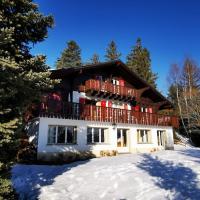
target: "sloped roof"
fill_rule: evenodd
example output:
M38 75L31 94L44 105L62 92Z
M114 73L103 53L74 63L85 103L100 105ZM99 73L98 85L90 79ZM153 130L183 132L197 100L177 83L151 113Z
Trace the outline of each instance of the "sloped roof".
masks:
M76 67L64 68L56 70L52 70L51 78L56 79L60 79L68 77L70 77L73 75L77 75L77 73L85 73L92 70L97 69L105 69L105 70L111 67L114 67L119 70L120 73L122 77L124 77L126 81L133 85L138 89L142 89L143 88L148 87L148 90L145 92L148 92L148 96L151 96L155 101L156 102L160 102L165 101L166 103L166 107L172 107L172 103L158 91L135 73L128 68L121 60L116 60L114 61L106 62L95 64L84 65L79 67Z

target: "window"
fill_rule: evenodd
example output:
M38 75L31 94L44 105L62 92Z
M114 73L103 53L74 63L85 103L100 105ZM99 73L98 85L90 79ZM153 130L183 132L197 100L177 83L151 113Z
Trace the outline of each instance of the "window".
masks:
M87 142L88 144L93 143L104 143L108 142L108 129L102 128L98 128L88 127L87 134Z
M92 135L92 128L88 128L87 133L87 143L92 143L93 139L92 138L93 133Z
M57 143L65 143L65 126L58 126L57 139Z
M164 146L164 141L165 131L161 130L158 130L157 133L157 137L158 145L160 146Z
M48 133L48 143L51 144L56 142L56 126L49 126Z
M69 126L71 127L67 127L67 137L66 140L67 138L66 142L68 143L72 143L75 144L77 140L76 127L75 127Z
M151 143L150 131L148 130L139 130L137 131L138 135L137 133L138 137L138 143Z
M76 127L72 126L54 126L50 125L48 129L48 139L47 143L50 144L76 144L77 140L77 134Z
M100 139L100 133L101 129L99 128L93 128L93 138L95 139L92 141L96 143L101 142Z

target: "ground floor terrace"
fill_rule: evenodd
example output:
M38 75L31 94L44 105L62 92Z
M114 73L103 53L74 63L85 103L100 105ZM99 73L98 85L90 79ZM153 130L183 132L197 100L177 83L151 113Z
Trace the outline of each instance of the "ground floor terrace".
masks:
M78 153L81 152L91 152L95 156L111 156L120 153L154 152L154 151L162 149L173 149L174 142L173 141L173 128L170 126L156 126L140 124L113 123L107 122L102 122L81 120L65 119L57 118L39 117L39 126L37 142L38 159L45 160L49 160L53 159L57 156L70 152Z

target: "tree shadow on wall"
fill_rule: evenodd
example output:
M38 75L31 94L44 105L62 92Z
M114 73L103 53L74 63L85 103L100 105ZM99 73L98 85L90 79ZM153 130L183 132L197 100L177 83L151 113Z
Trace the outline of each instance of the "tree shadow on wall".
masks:
M150 155L145 154L143 157L144 158L141 163L136 167L138 167L145 171L149 173L149 175L155 178L156 178L155 183L156 186L158 186L163 189L170 191L173 197L173 199L177 200L188 199L200 199L200 189L196 186L200 183L197 179L197 174L193 172L190 168L186 167L185 167L181 164L174 164L173 162L167 161L159 161L157 157L153 157Z

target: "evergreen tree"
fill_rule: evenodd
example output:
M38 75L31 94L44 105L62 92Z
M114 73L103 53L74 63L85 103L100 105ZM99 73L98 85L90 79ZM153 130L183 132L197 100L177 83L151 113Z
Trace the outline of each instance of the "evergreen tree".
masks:
M151 69L151 63L150 54L148 50L146 48L142 47L141 40L142 39L138 38L136 44L136 46L134 46L130 53L127 57L127 61L126 63L128 67L151 85L156 88L156 84L157 74L154 74Z
M105 56L107 61L111 61L118 60L120 58L121 54L122 53L118 52L116 43L113 41L111 41L108 45L108 46L106 50L106 54Z
M92 57L91 60L91 64L96 64L100 63L99 55L95 53Z
M15 159L17 148L17 134L23 126L23 116L28 106L33 102L39 99L42 91L52 86L52 82L49 78L50 72L48 72L48 68L45 64L45 56L33 56L30 52L30 43L34 44L43 41L47 34L47 29L53 25L53 18L50 16L43 16L38 10L38 6L30 0L1 0L0 5L0 19L1 23L0 30L0 199L14 199L8 173L10 166Z
M172 103L174 107L173 108L173 113L174 115L178 115L179 114L178 107L177 92L177 88L178 86L174 84L173 85L172 83L168 89L168 93L167 95L170 102L172 102Z
M56 68L58 69L62 68L75 67L80 67L82 63L81 60L81 50L77 43L74 41L72 40L67 43L67 48L65 49L64 50L61 55L61 58L58 59L56 63Z

